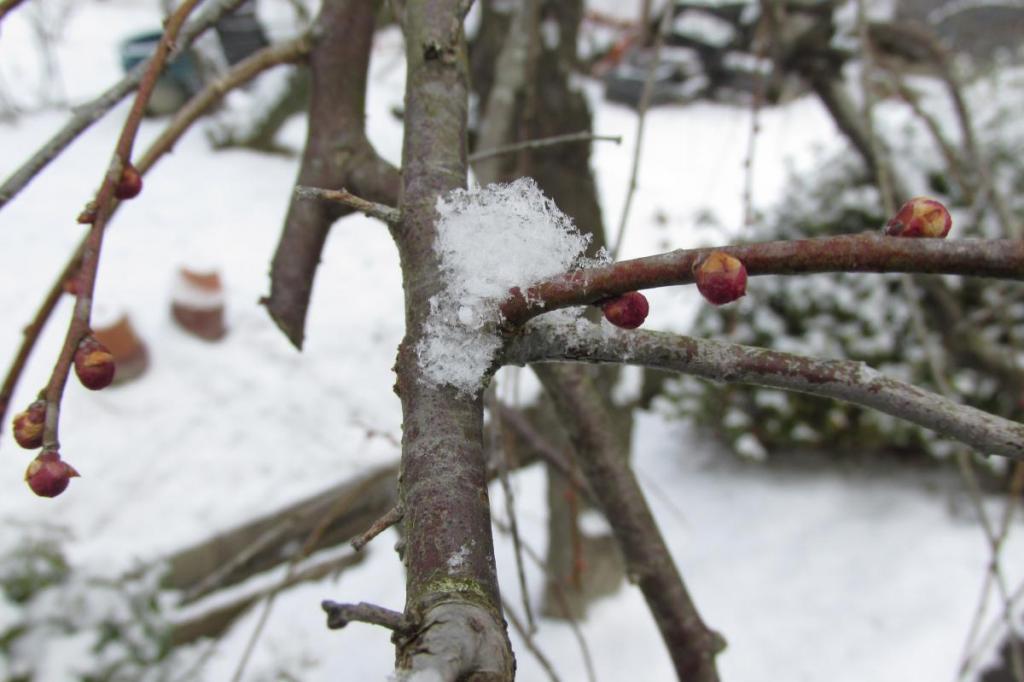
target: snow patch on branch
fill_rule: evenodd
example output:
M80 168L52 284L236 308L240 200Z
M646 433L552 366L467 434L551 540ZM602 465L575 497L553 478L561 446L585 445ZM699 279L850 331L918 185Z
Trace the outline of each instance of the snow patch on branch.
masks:
M480 188L454 190L437 201L438 222L435 249L441 263L445 288L430 300L431 310L417 353L425 378L436 385L451 385L470 396L478 392L502 342L497 328L501 320L498 305L515 286L523 290L540 281L592 263L582 257L592 237L580 233L569 218L539 188L532 178L521 178L507 184L493 184Z

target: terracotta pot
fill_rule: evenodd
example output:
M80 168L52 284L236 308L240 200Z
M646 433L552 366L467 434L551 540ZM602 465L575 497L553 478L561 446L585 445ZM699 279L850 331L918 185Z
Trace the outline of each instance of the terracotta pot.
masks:
M130 319L126 314L122 314L117 320L108 326L93 328L94 335L110 352L114 357L116 369L113 384L121 384L132 380L142 375L149 366L149 355L147 347L135 331Z
M218 272L201 273L183 267L178 270L173 290L171 310L172 316L180 328L188 333L205 340L215 341L224 337L227 331L224 322L224 297L221 279Z

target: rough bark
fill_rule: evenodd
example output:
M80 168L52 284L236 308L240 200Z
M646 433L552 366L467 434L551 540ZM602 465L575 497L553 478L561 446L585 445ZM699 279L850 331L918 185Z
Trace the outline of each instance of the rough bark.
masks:
M401 670L433 670L444 680L512 680L515 665L502 616L494 559L482 438L482 402L479 395L468 397L449 387L434 386L424 377L415 352L430 310L429 299L442 288L441 274L433 246L436 235L436 203L438 196L465 185L467 170L466 128L468 96L468 70L461 19L469 4L455 0L428 0L408 4L402 22L406 38L408 71L406 89L401 208L402 220L393 230L401 258L406 302L406 336L400 347L396 367L403 412L403 446L400 500L405 512L406 617L418 627L397 642L397 667Z
M393 205L397 202L399 179L397 170L380 158L367 140L364 129L364 105L368 66L378 2L373 0L326 0L317 19L318 41L310 56L312 84L308 132L297 184L332 189L346 188L367 199ZM304 339L304 327L315 275L331 224L352 210L333 203L308 200L293 196L271 267L271 289L263 302L272 318L295 346L301 349Z

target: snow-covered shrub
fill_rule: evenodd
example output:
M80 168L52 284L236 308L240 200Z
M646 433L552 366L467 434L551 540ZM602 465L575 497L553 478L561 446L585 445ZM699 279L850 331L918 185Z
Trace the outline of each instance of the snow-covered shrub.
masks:
M170 624L163 616L158 599L159 573L151 570L140 571L131 576L114 578L93 576L72 569L61 550L62 532L51 529L32 535L24 534L9 538L0 549L0 679L21 682L155 682L179 678L189 658L198 655L194 650L173 651L169 647Z
M910 300L901 275L854 274L827 274L795 277L758 277L750 283L748 296L724 308L704 307L697 318L693 334L812 356L862 360L890 376L940 392L926 349L932 348L941 361L941 373L961 401L1016 420L1024 416L1020 386L1008 372L984 366L975 349L1024 368L1024 291L1019 285L974 278L942 277L940 291L911 285L917 300ZM948 455L958 446L933 432L874 411L849 404L767 388L717 384L686 378L675 382L669 392L675 410L720 434L737 454L757 459L788 450L808 448L840 454L890 453ZM803 238L878 230L886 221L878 191L865 181L862 164L853 155L843 154L822 162L816 170L792 180L785 199L746 237L750 241ZM928 134L906 120L883 128L900 174L913 192L939 198L951 208L955 219L951 238L1005 237L991 210L981 214L967 204ZM1018 221L1022 220L1018 197L1024 184L1024 168L1015 149L1020 149L1022 128L1009 117L1012 93L1020 93L1020 76L1002 75L1000 85L982 84L974 87L985 156L991 159L990 172L1007 196ZM928 339L924 341L912 318L913 306L919 306ZM951 348L942 332L952 331L958 341ZM997 99L992 93L1014 86ZM954 327L942 329L953 316Z

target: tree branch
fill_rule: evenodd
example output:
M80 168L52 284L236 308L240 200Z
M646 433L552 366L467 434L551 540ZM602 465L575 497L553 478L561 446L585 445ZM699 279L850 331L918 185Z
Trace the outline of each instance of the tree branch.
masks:
M59 451L59 425L61 401L73 359L81 341L90 331L93 294L106 225L113 214L115 205L115 189L120 182L124 171L129 165L135 140L147 103L165 63L171 52L178 34L188 16L200 0L185 0L166 21L164 33L153 55L146 63L146 70L140 82L136 96L116 144L115 151L95 200L95 211L90 230L85 240L79 271L75 278L77 285L75 308L66 334L64 343L45 391L46 411L43 441L43 448L48 451Z
M143 178L162 156L170 151L178 140L209 107L230 91L245 84L264 70L299 59L309 51L311 38L307 35L262 49L239 63L220 79L207 85L178 111L164 130L139 159L136 166ZM32 321L25 330L22 342L0 388L0 433L6 420L5 416L17 384L38 338L60 299L68 280L78 272L85 247L86 238L83 238L52 285ZM118 202L112 208L108 224L119 207Z
M395 367L403 414L402 472L400 478L400 499L405 512L406 612L422 625L405 641L397 642L396 667L400 672L413 671L440 682L471 679L512 682L514 662L501 609L495 563L483 451L483 406L479 395L467 397L451 387L437 387L424 376L415 347L423 337L432 297L440 291L443 280L435 250L437 198L452 189L465 187L467 172L466 150L469 79L465 42L459 15L461 0L433 0L407 3L403 21L406 49L405 133L402 156L401 223L392 229L402 263L406 329Z
M332 629L342 629L351 622L362 622L381 626L396 632L400 633L408 629L409 625L402 613L364 602L356 604L342 604L325 599L321 604L322 609L328 614L328 627Z
M579 455L578 460L613 531L627 563L627 572L640 587L671 657L680 682L715 682L719 679L714 658L724 647L724 640L704 624L685 586L637 481L626 459L616 446L616 440L607 415L588 376L577 367L563 364L551 364L534 368L567 427Z
M476 162L493 157L528 150L532 150L570 143L581 142L606 141L621 144L622 140L621 136L595 134L589 131L580 131L573 133L569 133L534 139L478 151L470 154L468 158L470 162Z
M634 290L693 283L692 266L702 257L714 250L729 253L743 262L750 276L773 274L786 275L832 272L899 272L966 275L1024 281L1024 240L947 240L899 238L863 233L854 235L682 250L580 270L547 280L531 287L525 293L515 288L500 309L509 326L517 326L544 312L565 307L586 304Z
M304 199L329 201L342 204L358 211L370 217L376 218L386 223L391 224L399 222L401 218L400 212L394 207L369 201L353 194L344 189L334 190L303 186L297 186L294 191L297 196Z
M404 510L397 504L373 523L370 528L352 540L350 544L354 550L359 551L363 549L370 541L385 530L399 523L402 519L404 515Z
M314 24L318 39L310 55L312 86L307 139L296 185L331 188L348 187L356 194L369 200L391 205L398 204L399 177L397 170L378 156L366 137L364 103L377 3L367 0L326 0ZM313 202L293 195L271 266L269 294L261 301L274 321L296 348L302 348L306 317L316 273L331 224L352 210L335 203Z
M910 384L886 377L864 363L855 361L817 359L708 339L700 339L660 332L640 331L607 333L598 325L556 325L540 324L510 341L505 361L516 364L565 360L596 363L624 363L684 373L722 382L752 384L827 397L865 406L933 430L962 442L985 454L996 454L1024 461L1024 425L955 402Z
M11 200L76 138L139 85L153 57L151 57L136 66L120 81L91 101L76 108L70 120L27 161L6 179L0 187L0 210ZM246 0L213 0L200 14L182 30L175 54L189 45L200 35L210 28L224 15L232 11Z

